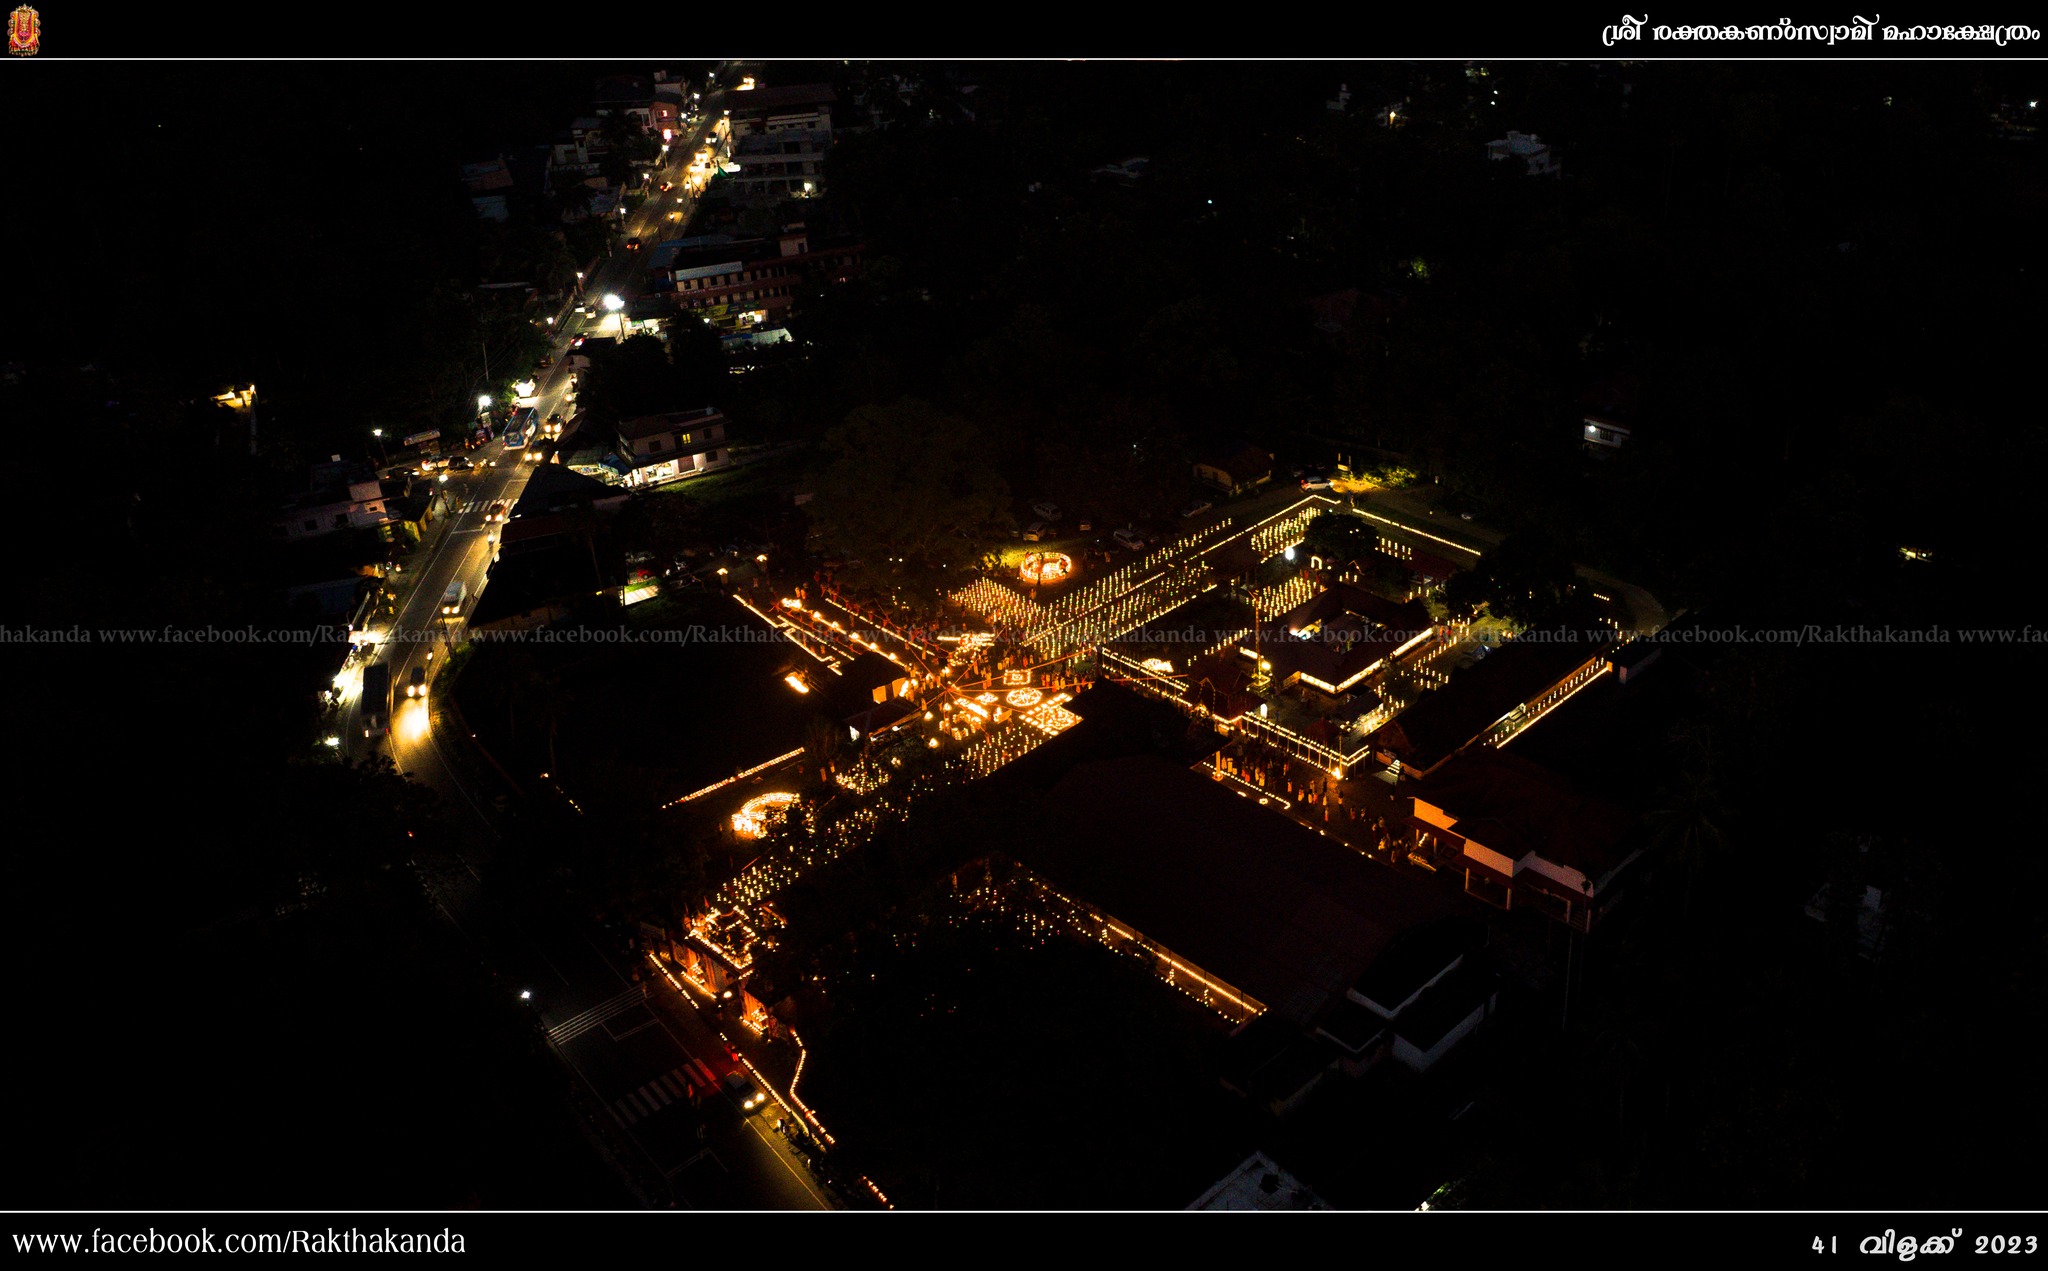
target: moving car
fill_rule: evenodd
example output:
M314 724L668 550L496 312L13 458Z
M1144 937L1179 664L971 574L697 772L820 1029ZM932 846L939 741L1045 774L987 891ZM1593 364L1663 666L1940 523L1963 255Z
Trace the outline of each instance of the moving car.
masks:
M640 239L636 237L634 238L628 238L625 242L625 248L629 251L637 251L641 249L642 244Z
M467 456L455 456L448 461L448 467L455 471L471 471L474 467L473 463Z
M405 691L407 698L424 698L427 694L426 665L415 665L410 672Z
M493 502L487 509L485 519L487 523L494 522L503 522L506 518L506 505L502 502Z
M736 1069L725 1077L723 1085L739 1103L744 1113L752 1113L767 1104L767 1097L744 1070Z

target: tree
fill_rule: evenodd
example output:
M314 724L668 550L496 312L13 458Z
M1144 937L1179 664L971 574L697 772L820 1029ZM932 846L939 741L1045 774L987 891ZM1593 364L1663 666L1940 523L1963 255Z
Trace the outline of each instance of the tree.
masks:
M557 219L576 222L584 221L590 214L598 192L596 188L580 180L565 180L564 184L551 187L548 192L549 203Z
M816 771L820 782L829 782L845 738L842 727L822 716L815 716L806 723L803 739L807 765Z
M1304 541L1297 550L1297 555L1319 556L1328 564L1342 565L1374 553L1378 543L1378 534L1363 517L1344 512L1331 511L1315 517L1308 525Z
M1684 908L1688 910L1696 875L1720 860L1728 845L1727 825L1731 814L1720 795L1711 768L1694 766L1685 768L1658 793L1657 806L1646 816L1653 845L1667 853L1674 864L1683 868L1686 879Z
M903 398L888 405L857 408L826 439L827 460L819 479L813 518L828 548L851 554L880 556L885 561L915 560L931 566L962 567L971 564L976 548L954 532L1008 523L1010 492L990 460L994 443L972 424L919 399Z
M1454 596L1462 604L1476 596L1495 614L1525 628L1553 621L1576 586L1576 571L1568 553L1555 539L1540 531L1530 531L1510 536L1480 558L1469 572L1471 579L1458 588ZM1446 586L1445 606L1452 606L1453 590Z
M676 398L674 370L662 342L654 336L634 336L612 348L598 347L581 388L582 407L599 423L615 423L642 415L682 408L684 404Z
M1440 598L1447 619L1454 622L1470 619L1491 596L1490 579L1475 569L1467 569L1454 572L1443 587Z

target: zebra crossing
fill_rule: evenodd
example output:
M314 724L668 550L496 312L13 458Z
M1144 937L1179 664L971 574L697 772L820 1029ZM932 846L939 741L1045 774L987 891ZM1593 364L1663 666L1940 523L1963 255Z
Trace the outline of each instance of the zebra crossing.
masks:
M622 1013L641 1005L648 995L648 985L642 982L550 1028L547 1035L552 1045L560 1046Z
M631 1093L612 1102L612 1109L624 1126L631 1127L642 1119L651 1117L674 1103L693 1105L700 1101L704 1092L712 1086L707 1076L693 1079L693 1073L679 1066L646 1083Z

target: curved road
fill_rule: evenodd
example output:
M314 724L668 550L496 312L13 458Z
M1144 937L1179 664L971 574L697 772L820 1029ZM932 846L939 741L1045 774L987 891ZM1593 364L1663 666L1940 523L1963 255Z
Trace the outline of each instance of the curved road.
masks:
M502 979L521 985L556 1051L581 1083L583 1104L648 1204L704 1208L830 1209L840 1207L818 1176L774 1128L779 1109L746 1115L723 1090L689 1099L689 1072L721 1074L733 1067L718 1015L663 982L575 915L545 903L514 907L485 892L476 869L495 835L493 792L478 791L445 757L428 700L404 698L412 668L426 666L430 686L461 634L461 621L439 613L446 587L458 578L467 584L466 614L485 586L490 557L488 507L516 504L535 465L496 441L470 455L480 466L437 480L446 508L403 573L396 576L399 608L375 648L346 672L340 728L342 753L361 760L387 754L398 770L439 792L476 847L454 861L418 862L428 893L448 919L484 952ZM543 419L564 407L570 380L561 359L579 332L611 334L609 314L586 322L567 316L556 321L555 365L538 378L536 410ZM389 737L364 738L360 696L362 664L378 658L390 664L394 699ZM586 295L632 294L646 255L618 250L584 283ZM673 204L654 198L628 219L623 233L655 241ZM695 143L679 140L653 183L679 178Z

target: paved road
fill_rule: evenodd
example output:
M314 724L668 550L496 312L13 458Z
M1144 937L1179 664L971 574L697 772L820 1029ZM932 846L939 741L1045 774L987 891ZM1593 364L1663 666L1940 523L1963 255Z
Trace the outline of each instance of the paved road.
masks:
M774 1128L782 1109L746 1114L714 1080L734 1066L716 1019L622 949L605 950L603 934L581 916L552 905L513 906L486 892L479 873L495 835L493 792L477 790L447 760L442 747L467 740L436 737L427 701L404 699L404 687L415 664L437 673L460 626L444 621L439 608L449 581L467 582L472 609L489 565L486 511L493 501L514 505L534 467L496 441L471 455L481 466L436 484L447 493L448 509L400 576L398 611L376 656L390 663L395 699L389 738L363 738L360 714L360 666L353 668L340 731L346 753L358 758L387 753L401 771L440 792L471 845L452 859L418 862L429 894L450 922L476 945L510 991L528 991L541 1029L565 1028L554 1045L588 1096L580 1101L594 1118L609 1118L599 1131L649 1204L702 1208L820 1209L837 1207L826 1186ZM563 407L569 380L559 358L584 322L558 319L554 366L542 375L536 406L542 418ZM588 282L593 293L634 277L642 254L621 252ZM699 1075L697 1102L688 1097L690 1073Z
M746 1114L718 1082L736 1066L720 1032L725 1026L705 1004L690 1000L617 939L549 897L509 901L486 890L469 857L420 862L428 892L449 921L480 950L508 994L522 994L582 1089L580 1102L650 1205L694 1208L821 1209L838 1207L826 1185L775 1130L780 1108Z

